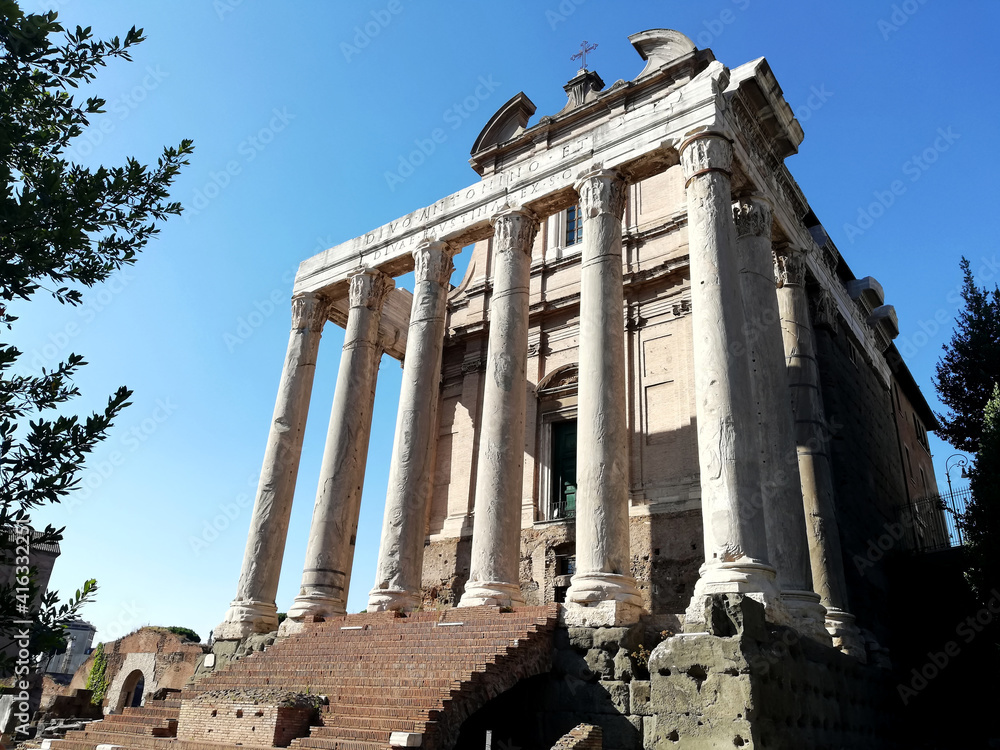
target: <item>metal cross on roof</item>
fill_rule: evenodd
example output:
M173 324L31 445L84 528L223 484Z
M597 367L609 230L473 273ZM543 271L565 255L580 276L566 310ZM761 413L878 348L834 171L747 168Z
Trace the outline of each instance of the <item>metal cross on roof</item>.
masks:
M588 53L598 48L597 42L591 45L585 40L581 43L581 50L572 56L571 60L581 59L581 68L586 71L587 65L586 59Z

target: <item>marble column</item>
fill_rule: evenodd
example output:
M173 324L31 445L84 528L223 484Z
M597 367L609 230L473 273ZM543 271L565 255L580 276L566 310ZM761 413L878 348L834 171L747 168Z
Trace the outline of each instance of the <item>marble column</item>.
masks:
M751 409L752 392L745 354L746 348L731 195L732 144L728 138L717 132L701 132L689 138L679 149L686 183L692 304L693 352L701 493L706 558L687 615L692 624L703 620L705 599L712 593L746 593L763 602L766 607L780 609L774 569L768 562L765 522L761 504L757 430Z
M493 217L493 287L489 310L490 322L477 469L470 576L459 606L497 605L508 606L523 604L519 583L521 504L525 442L526 382L530 271L532 247L539 223L535 215L525 209L507 209Z
M430 498L433 490L434 462L442 357L450 276L454 269L452 258L457 248L442 242L424 242L414 250L415 282L405 355L399 405L375 584L369 596L368 611L411 610L420 605L422 565Z
M366 270L351 277L349 293L350 304L343 348L307 549L300 592L288 612L288 620L299 621L308 616L325 616L345 613L367 456L378 368L383 349L379 340L379 328L382 306L387 295L394 287L393 279L380 272Z
M825 610L820 603L820 596L813 591L801 486L798 468L794 421L789 400L784 345L777 298L771 237L773 213L771 205L763 197L749 196L735 203L733 209L737 238L737 250L747 343L746 359L749 365L754 408L758 433L758 452L761 474L761 495L765 517L769 560L775 568L782 602L792 619L790 623L800 631L830 645L824 623Z
M223 623L212 632L215 640L240 639L250 634L270 632L278 628L277 611L275 600L291 511L321 334L328 315L328 303L313 293L292 297L292 327L263 461L237 593Z
M805 262L802 252L786 246L774 253L774 271L779 289L778 298L787 368L787 376L795 424L798 464L806 522L813 586L826 610L826 627L838 648L863 658L865 650L852 614L848 610L847 591L834 496L827 425L822 399L814 332L810 317L805 282Z
M622 223L628 184L616 172L600 170L584 176L577 185L583 224L579 326L579 350L576 535L576 570L566 596L567 604L576 609L577 605L591 609L566 615L569 620L592 625L622 625L636 623L641 612L641 598L630 570L629 517L629 434L624 343L622 244Z

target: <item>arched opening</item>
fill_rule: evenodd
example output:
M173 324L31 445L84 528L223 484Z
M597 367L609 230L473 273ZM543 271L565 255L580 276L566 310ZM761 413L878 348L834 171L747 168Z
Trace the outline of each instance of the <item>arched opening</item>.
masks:
M135 669L126 677L121 690L115 708L115 713L121 713L125 707L140 707L143 703L143 699L145 684L144 676L141 670Z

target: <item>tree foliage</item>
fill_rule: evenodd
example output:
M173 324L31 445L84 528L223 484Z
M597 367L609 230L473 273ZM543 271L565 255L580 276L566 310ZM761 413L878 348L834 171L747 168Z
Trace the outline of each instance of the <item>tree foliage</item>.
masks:
M65 158L68 148L89 124L91 116L102 113L106 100L95 96L79 102L72 90L95 81L98 69L114 59L130 60L130 49L144 40L143 31L134 27L122 38L95 40L90 28L63 29L55 12L25 14L14 0L0 0L0 330L11 329L18 318L10 312L10 302L30 300L41 290L64 304L80 305L85 291L136 259L136 255L158 231L158 223L181 212L180 204L169 201L169 188L193 149L190 140L165 149L152 167L129 157L122 166L87 168ZM105 436L132 393L123 385L110 397L104 409L83 418L61 413L67 402L79 394L72 378L85 363L81 355L70 353L64 362L32 374L14 373L22 352L12 345L0 343L0 562L15 563L15 532L30 525L32 510L59 501L78 486L85 459ZM58 646L65 626L97 588L90 580L67 602L60 605L54 592L38 601L32 572L29 585L34 619L32 651L39 654ZM0 585L0 648L16 633L18 593L14 584ZM58 542L63 530L48 525L34 544Z
M995 386L984 411L982 434L978 450L970 471L970 483L972 498L959 520L962 527L968 558L967 577L979 599L984 603L991 598L991 592L1000 586L1000 501L1000 386Z
M948 408L949 414L939 414L938 418L942 426L938 434L958 450L973 453L978 449L982 432L984 410L996 383L1000 382L1000 288L996 287L992 292L977 287L967 259L963 258L961 262L964 278L961 295L965 305L957 315L955 328L951 341L944 346L945 355L939 360L936 369L935 386L941 400Z
M193 630L189 628L181 626L170 626L165 628L165 630L195 643L200 643L202 638Z

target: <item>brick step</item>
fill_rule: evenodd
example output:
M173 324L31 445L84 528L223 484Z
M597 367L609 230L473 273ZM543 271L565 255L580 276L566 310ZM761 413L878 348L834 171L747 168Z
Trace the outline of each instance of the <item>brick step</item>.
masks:
M383 742L388 743L392 730L386 729L352 728L330 727L319 726L311 728L310 737L333 739L356 740L371 742Z
M323 707L320 717L323 723L334 723L337 717L362 715L373 717L382 717L392 719L400 719L427 720L429 715L432 720L437 710L420 707L401 707L394 700L391 704L380 706L369 706L361 707L357 705L348 703L332 703L328 706Z
M172 718L160 716L151 716L139 714L113 714L105 717L102 721L109 725L114 724L133 725L156 726L163 726L172 721L176 723L177 717Z
M313 727L313 733L323 737L342 729L380 729L394 731L404 731L408 732L421 731L427 720L426 715L421 718L393 718L381 716L372 716L366 713L358 713L358 714L324 717L322 725Z
M388 742L382 743L336 739L307 737L293 740L289 748L314 748L318 750L389 750L390 746Z
M148 705L135 708L130 707L125 708L122 714L112 714L118 716L142 716L159 717L167 719L178 719L180 708L163 708L146 704Z

